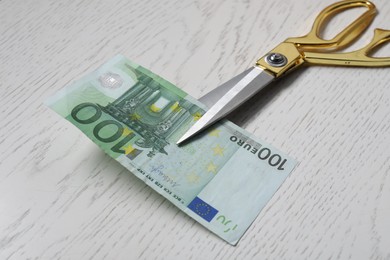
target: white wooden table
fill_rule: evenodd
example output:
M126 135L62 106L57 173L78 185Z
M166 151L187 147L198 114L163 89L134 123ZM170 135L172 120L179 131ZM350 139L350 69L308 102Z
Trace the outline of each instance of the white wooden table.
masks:
M0 7L0 112L0 259L386 259L390 256L390 68L374 69L356 68L312 67L298 71L260 93L230 119L234 122L297 159L300 163L261 213L236 247L230 246L179 210L110 158L73 126L43 105L44 100L64 86L96 68L115 54L120 53L169 80L195 97L200 96L254 63L258 58L287 37L302 35L308 31L316 15L334 0L272 0L227 1L219 0L179 1L112 1L0 0ZM374 27L390 28L390 1L374 0L381 13L355 47L363 46L370 40ZM352 11L333 20L326 35L346 25L358 12ZM378 52L390 56L390 45Z

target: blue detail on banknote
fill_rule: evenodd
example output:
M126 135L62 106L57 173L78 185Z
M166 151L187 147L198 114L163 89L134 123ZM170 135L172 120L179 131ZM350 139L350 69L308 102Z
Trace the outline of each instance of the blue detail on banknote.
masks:
M194 197L196 198L188 205L188 208L204 219L209 222L213 219L218 212L218 210L214 208L210 205L198 197Z

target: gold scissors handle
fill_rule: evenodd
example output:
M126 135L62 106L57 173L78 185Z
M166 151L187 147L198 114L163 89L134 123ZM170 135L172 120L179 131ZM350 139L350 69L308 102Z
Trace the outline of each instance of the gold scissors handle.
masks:
M390 57L373 57L369 56L375 49L386 42L390 42L390 30L376 29L375 28L373 40L366 46L358 50L350 52L344 53L325 53L305 52L304 60L310 64L332 65L345 66L354 66L373 67L377 67L390 66Z
M390 57L377 58L370 56L374 49L385 43L390 41L390 30L376 29L373 39L366 47L352 52L342 53L334 53L334 51L340 50L349 46L366 30L373 20L376 14L376 7L372 2L360 0L345 0L331 5L324 9L317 17L310 32L306 35L301 37L288 38L269 53L257 61L257 65L270 72L277 77L282 75L294 69L305 62L308 64L348 66L360 66L373 67L390 66ZM341 12L355 7L364 7L368 10L333 38L329 40L325 40L320 36L323 29L329 19Z
M390 66L390 58L375 58L369 56L373 49L386 42L390 41L390 31L376 29L374 38L366 47L356 51L347 53L335 53L333 52L344 48L354 42L371 23L376 13L376 8L371 2L364 0L346 0L334 4L326 8L318 15L310 32L306 35L302 37L290 38L280 44L269 53L257 61L256 65L243 75L239 76L239 80L233 79L209 94L207 99L211 101L209 110L178 140L177 144L179 144L223 118L229 113L275 79L305 63L310 64L317 64L351 66L366 66L370 67L385 66ZM368 10L364 13L332 39L328 40L321 38L320 34L323 27L331 17L340 12L354 7L364 7ZM221 92L225 93L219 98ZM219 99L215 99L216 95Z

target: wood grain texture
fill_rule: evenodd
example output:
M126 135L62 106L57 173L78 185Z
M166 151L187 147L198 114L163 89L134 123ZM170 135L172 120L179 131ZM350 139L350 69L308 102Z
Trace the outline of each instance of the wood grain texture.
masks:
M106 155L80 132L41 103L64 86L96 68L115 54L120 53L169 80L197 98L254 63L256 59L289 36L298 36L307 32L318 12L335 1L291 0L259 0L237 1L210 0L186 1L110 1L0 0L0 121L0 259L390 259L390 69L311 67L300 70L264 90L230 117L232 121L296 158L300 163L261 213L236 247L230 246L187 216ZM352 47L364 46L371 37L374 27L389 28L390 1L374 0L380 12L366 35ZM332 21L331 27L338 30L350 20L348 14ZM388 47L380 52L390 54Z

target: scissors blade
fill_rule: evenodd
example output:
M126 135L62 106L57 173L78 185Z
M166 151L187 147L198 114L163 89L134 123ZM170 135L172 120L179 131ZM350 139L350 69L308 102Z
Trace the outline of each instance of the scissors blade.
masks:
M248 69L242 72L216 88L205 94L205 95L198 99L200 102L209 108L211 107L220 99L232 88L243 78L253 69L251 68Z
M260 90L271 82L275 78L273 76L262 69L256 66L255 66L250 69L248 73L237 82L234 86L230 88L224 96L214 103L210 108L177 142L178 145L182 143L224 117Z

